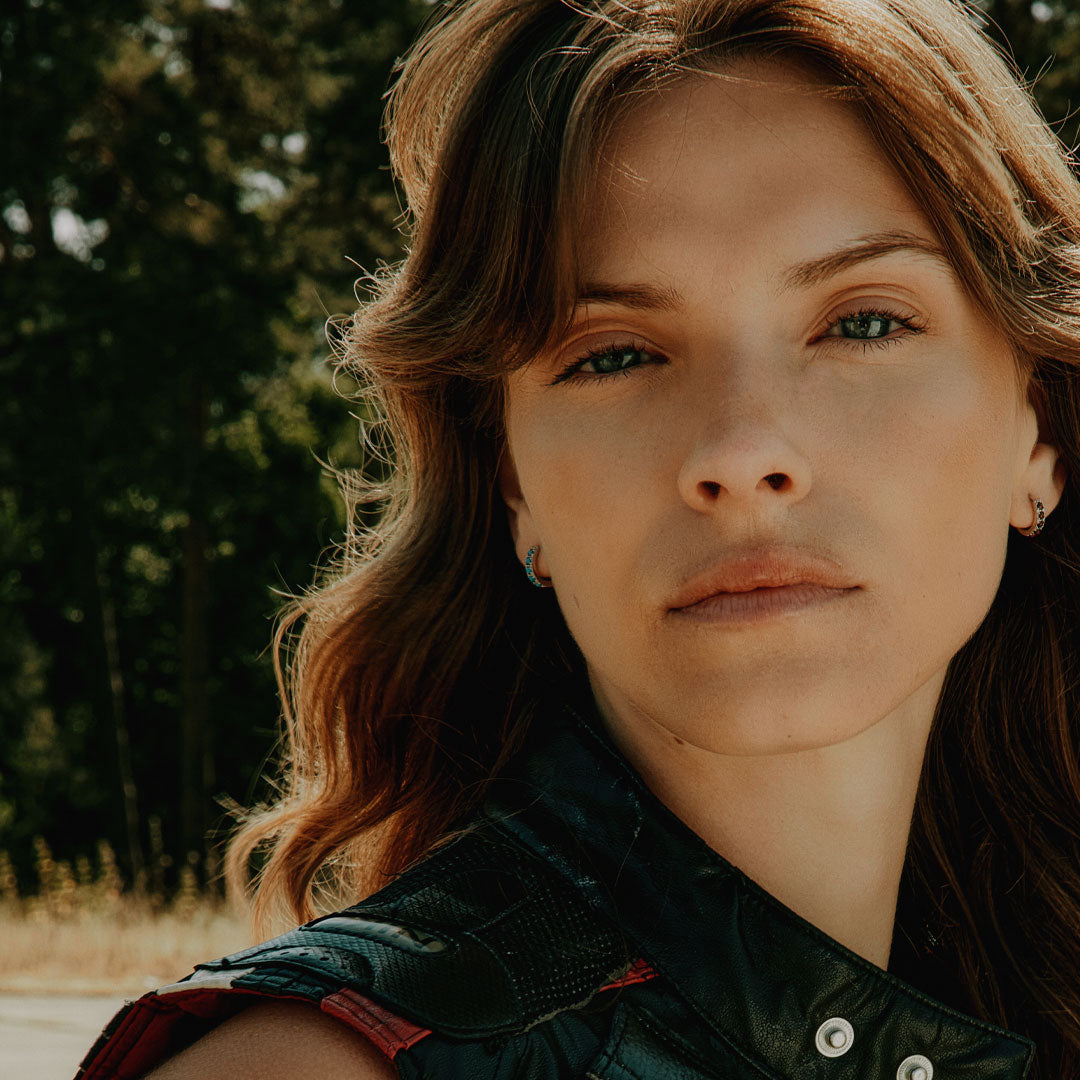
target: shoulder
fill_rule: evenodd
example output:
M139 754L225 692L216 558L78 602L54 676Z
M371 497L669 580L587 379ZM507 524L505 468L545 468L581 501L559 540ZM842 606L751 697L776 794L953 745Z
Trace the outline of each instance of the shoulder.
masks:
M399 1075L391 1063L365 1038L304 1002L265 1000L252 1005L146 1075L146 1080L306 1080L312 1075L312 1062L318 1062L318 1075L326 1080L394 1080Z
M253 968L252 976L267 977L277 969L293 973L301 960L306 974L375 1000L423 1028L456 1038L483 1038L521 1031L542 1017L579 1005L626 973L635 959L621 931L590 905L581 889L533 853L486 825L458 838L360 904L315 921L280 939L224 960L220 971Z
M607 991L647 981L652 975L629 951L621 933L589 906L582 892L545 861L486 825L449 843L369 899L255 947L200 966L187 979L142 998L116 1017L84 1064L83 1080L104 1079L121 1060L128 1076L140 1075L172 1054L179 1069L194 1055L269 1055L280 1068L293 1059L275 1054L276 1040L299 1038L305 1052L320 1053L318 1043L336 1024L335 1053L364 1055L348 1068L383 1068L369 1075L444 1075L474 1059L484 1046L519 1044L523 1053L538 1055L550 1039L586 1059L605 1032ZM154 1079L187 1076L161 1068ZM266 999L285 1000L270 1012ZM256 1069L253 1075L290 1077Z

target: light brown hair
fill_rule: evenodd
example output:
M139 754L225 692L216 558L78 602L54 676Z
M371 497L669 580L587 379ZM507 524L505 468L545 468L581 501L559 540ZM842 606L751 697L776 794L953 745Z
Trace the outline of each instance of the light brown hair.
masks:
M1014 345L1020 373L1030 376L1043 439L1058 446L1070 479L1058 508L1037 540L1010 535L1002 583L986 619L949 667L926 753L898 910L898 931L958 982L956 1006L1034 1037L1039 1046L1034 1076L1080 1075L1080 748L1075 721L1080 693L1080 565L1073 477L1080 475L1077 373L1080 361L1080 189L1058 142L1005 62L974 27L975 12L946 0L453 0L435 9L428 27L403 62L388 103L387 140L409 210L409 249L404 261L369 280L372 297L345 326L342 366L360 380L371 448L395 461L354 495L378 520L351 533L334 573L286 612L277 642L294 644L287 703L287 787L281 800L242 829L230 852L230 875L241 882L259 845L275 841L261 874L256 913L264 920L285 902L301 921L313 915L317 891L354 899L429 851L474 809L488 781L522 743L540 681L574 678L581 661L550 597L529 588L514 555L495 483L502 437L503 375L564 331L577 287L574 231L603 138L639 93L742 56L781 57L815 68L832 92L856 107L939 235L966 290Z

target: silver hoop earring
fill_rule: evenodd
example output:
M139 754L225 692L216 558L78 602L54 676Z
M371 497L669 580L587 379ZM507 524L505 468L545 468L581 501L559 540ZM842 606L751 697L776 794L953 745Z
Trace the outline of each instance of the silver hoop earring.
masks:
M525 560L525 572L531 584L538 588L552 588L553 584L550 578L541 578L537 576L534 567L535 561L539 551L539 545L533 545L528 551Z
M1033 537L1038 535L1042 531L1045 521L1045 509L1042 501L1029 495L1029 498L1033 504L1034 518L1033 525L1027 529L1018 529L1022 536Z

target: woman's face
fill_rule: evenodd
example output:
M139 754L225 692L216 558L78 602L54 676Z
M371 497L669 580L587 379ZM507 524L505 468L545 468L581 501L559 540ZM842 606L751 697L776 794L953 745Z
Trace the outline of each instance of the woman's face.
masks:
M1009 346L963 292L923 215L852 109L815 92L811 77L779 64L739 64L725 70L740 79L696 77L640 99L609 139L581 243L585 291L574 327L562 345L509 377L507 419L510 458L501 477L520 556L534 543L570 630L585 656L598 702L608 718L648 720L695 746L728 753L769 753L828 745L854 736L920 693L937 695L947 663L982 622L1001 578L1010 519L1038 433L1036 417L1019 386Z

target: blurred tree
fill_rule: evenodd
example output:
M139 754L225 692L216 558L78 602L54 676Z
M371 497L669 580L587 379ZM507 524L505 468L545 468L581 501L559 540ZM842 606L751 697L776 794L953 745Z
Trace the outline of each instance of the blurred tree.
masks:
M0 328L0 839L27 866L32 835L45 832L61 857L88 850L99 836L126 840L127 870L137 882L145 876L143 820L158 814L172 859L203 851L219 791L245 802L278 714L266 645L276 600L267 587L294 591L310 581L312 555L339 535L343 512L313 453L346 465L356 457L355 428L329 388L323 319L353 307L351 257L366 266L398 254L397 208L379 139L381 99L393 61L411 39L427 5L409 0L259 0L120 0L112 4L24 0L6 6L0 22L0 304L7 315Z

